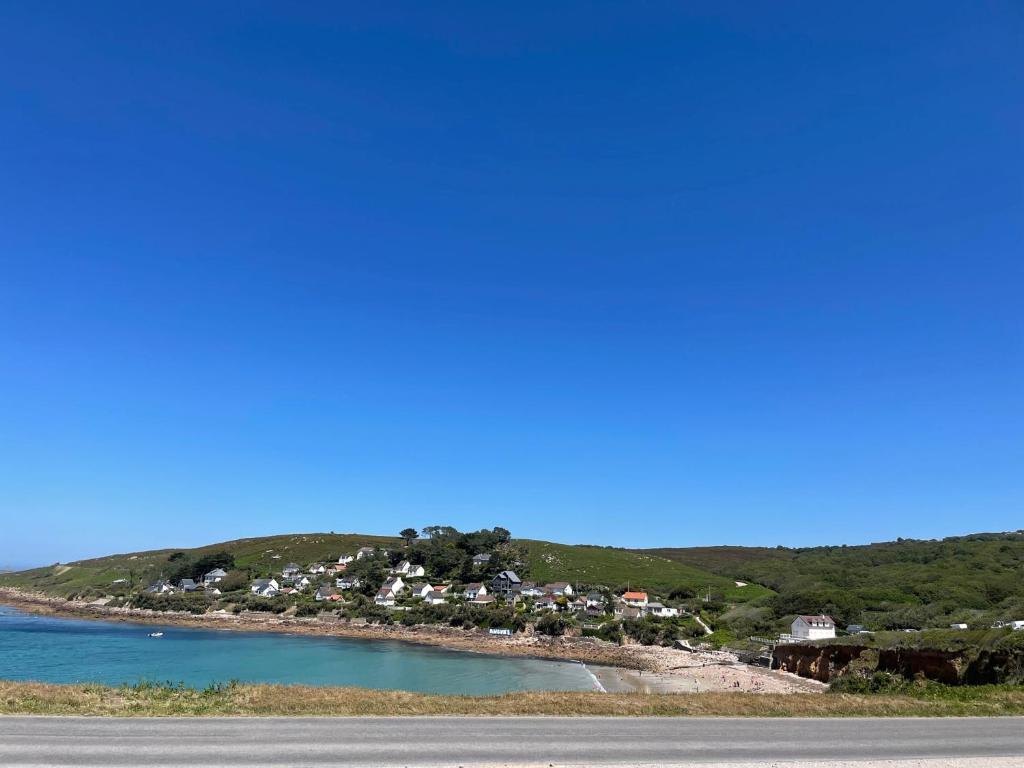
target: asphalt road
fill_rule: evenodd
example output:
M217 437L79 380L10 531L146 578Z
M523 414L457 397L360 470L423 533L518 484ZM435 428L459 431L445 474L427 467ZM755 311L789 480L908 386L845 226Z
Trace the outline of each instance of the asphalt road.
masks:
M0 766L270 766L446 766L484 764L578 765L789 760L808 761L1021 756L1024 766L1024 718L888 719L566 718L244 718L151 719L23 717L0 717Z

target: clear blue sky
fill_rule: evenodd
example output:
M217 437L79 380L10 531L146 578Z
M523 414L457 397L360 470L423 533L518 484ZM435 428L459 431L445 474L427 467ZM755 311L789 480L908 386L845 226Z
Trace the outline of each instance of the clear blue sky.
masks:
M1024 82L1024 5L1012 2L579 4L311 3L4 3L0 24L0 563L20 564L277 532L324 530L392 533L407 525L506 526L521 536L634 546L730 543L812 545L1019 528L1024 520Z

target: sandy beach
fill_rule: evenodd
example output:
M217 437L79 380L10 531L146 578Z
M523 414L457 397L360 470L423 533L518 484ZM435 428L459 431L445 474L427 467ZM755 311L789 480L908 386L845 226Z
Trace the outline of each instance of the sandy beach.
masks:
M416 643L478 653L584 662L607 692L688 693L735 691L762 693L804 693L824 691L825 685L793 675L739 663L733 655L721 652L693 652L653 646L617 645L594 638L554 637L525 633L507 637L493 636L483 631L432 625L405 626L368 624L340 619L284 617L275 614L214 612L199 615L113 607L63 599L9 588L0 588L0 602L27 612L99 620L209 628L230 631L267 632L388 640Z

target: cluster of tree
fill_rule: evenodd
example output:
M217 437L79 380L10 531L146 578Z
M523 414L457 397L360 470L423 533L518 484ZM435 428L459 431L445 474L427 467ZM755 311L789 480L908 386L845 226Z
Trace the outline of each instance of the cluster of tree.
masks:
M860 623L879 630L944 626L956 621L983 625L997 619L1024 616L1024 580L1021 565L1024 560L1024 532L956 536L941 540L901 540L860 546L830 546L794 549L726 547L650 550L650 552L727 577L765 585L779 594L761 600L756 606L769 609L768 626L779 630L795 614L827 613L841 624ZM726 609L725 605L708 607L714 612ZM758 621L764 629L764 615Z
M171 554L168 558L168 568L164 573L163 578L173 583L177 583L183 579L190 578L198 582L207 573L217 568L227 571L235 568L235 558L230 552L220 551L201 556L194 559L184 552L179 551Z
M409 545L406 551L395 553L397 559L408 559L413 563L423 565L431 579L457 581L462 583L487 579L505 569L522 570L526 560L525 548L511 541L511 533L507 529L499 527L471 532L460 532L455 527L434 525L425 527L418 533L412 528L403 529L399 534ZM474 566L473 557L479 554L491 555L489 562Z
M157 595L143 592L131 598L131 605L135 608L159 611L166 611L187 612L195 614L201 614L206 612L210 604L203 593L177 593L169 595Z

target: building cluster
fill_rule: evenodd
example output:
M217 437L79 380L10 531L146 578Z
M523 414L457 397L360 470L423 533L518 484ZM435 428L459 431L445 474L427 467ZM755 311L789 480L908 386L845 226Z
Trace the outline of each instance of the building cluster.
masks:
M417 600L428 605L459 603L480 606L527 604L536 612L561 612L594 617L612 614L618 619L638 619L644 616L678 617L682 610L651 599L645 591L627 591L618 596L597 592L580 595L573 584L567 581L544 583L522 580L515 571L505 569L489 580L460 585L429 582L423 565L404 560L390 570L388 577L374 596L375 605L388 608L398 608ZM364 547L349 555L343 555L333 563L316 562L303 566L289 561L278 574L250 582L250 594L264 598L304 594L312 590L314 600L321 602L345 602L344 593L362 587L360 577L347 573L349 564L368 556L388 554L385 550ZM201 589L220 595L219 583L228 575L221 569L214 569L197 584L188 578L175 585L160 579L145 590L151 593L164 594ZM471 558L475 567L482 568L491 562L492 554L480 553Z
M213 595L221 595L221 590L218 585L228 576L227 572L220 568L216 568L204 574L201 580L197 582L190 578L185 578L176 583L172 583L163 579L157 581L147 587L144 592L152 594L162 594L166 595L181 592L187 593L201 590Z

